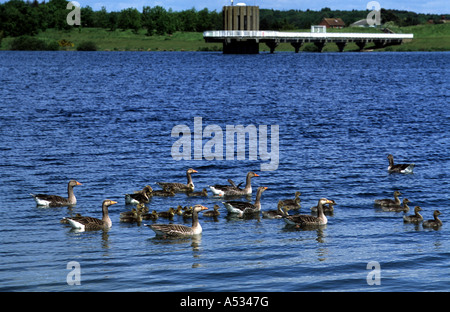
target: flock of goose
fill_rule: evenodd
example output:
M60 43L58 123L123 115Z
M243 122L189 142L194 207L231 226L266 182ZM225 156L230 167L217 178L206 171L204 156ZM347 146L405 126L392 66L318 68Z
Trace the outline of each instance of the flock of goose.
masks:
M150 213L146 205L153 196L171 197L178 193L184 193L188 196L209 196L206 188L199 192L194 192L195 187L191 176L196 170L190 168L186 171L187 183L169 182L156 182L162 190L154 190L148 185L142 189L131 194L125 194L125 203L137 206L130 211L122 212L119 217L121 222L139 222L143 220L151 220L155 221L160 217L171 219L176 214L192 219L192 227L180 224L160 224L156 223L146 225L155 232L157 236L169 237L190 236L202 233L202 229L197 214L209 208L199 204L192 207L187 207L178 206L177 210L171 208L167 211L158 212L154 210ZM252 194L251 178L260 176L250 170L246 177L245 187L241 188L242 183L237 186L230 178L227 185L213 185L209 186L213 196L231 199L222 202L229 214L239 217L253 216L261 212L264 218L279 219L284 219L286 224L298 227L305 227L326 225L328 221L325 214L333 212L335 201L324 198L319 199L317 206L310 209L318 215L294 214L290 215L289 210L296 210L300 208L300 192L296 192L293 199L279 200L277 210L261 211L261 195L268 188L263 186L257 188L255 202L251 203L247 201L231 200L233 197L248 196ZM118 202L107 199L102 202L102 219L79 215L64 218L61 222L68 224L79 231L109 229L113 225L108 212L108 207ZM60 206L74 206L77 202L73 188L83 184L71 179L68 184L68 198L56 195L36 194L31 194L39 206L55 207ZM378 199L373 203L386 211L409 212L407 197L400 202L400 191L394 191L394 199ZM437 209L433 213L434 219L425 221L420 214L421 208L417 205L414 209L414 215L403 215L403 221L410 223L422 223L423 227L436 228L442 227L442 221L437 217L441 214ZM389 162L388 173L413 173L414 164L394 164L393 155L388 155ZM216 217L220 214L218 205L214 205L214 211L203 212L204 216Z

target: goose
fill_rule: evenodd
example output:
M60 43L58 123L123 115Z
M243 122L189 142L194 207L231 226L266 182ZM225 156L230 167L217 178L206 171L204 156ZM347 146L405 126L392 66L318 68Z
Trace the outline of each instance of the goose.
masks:
M124 218L137 215L138 212L137 212L136 208L132 208L134 209L131 209L131 211L121 212L119 217L121 218L124 217Z
M175 209L174 214L180 215L181 216L183 212L182 209L183 209L181 205L178 205L176 211Z
M290 199L280 200L279 203L281 203L282 207L287 207L288 209L289 210L294 209L299 209L300 207L300 198L301 192L297 191L295 193L295 197L294 199Z
M252 194L251 179L254 177L258 177L260 176L252 171L251 171L247 173L246 180L246 184L244 188L242 190L239 186L236 186L232 180L228 180L231 185L215 185L209 186L213 194L213 195L224 196L233 196L250 195Z
M422 207L416 206L414 208L414 215L404 215L403 218L404 222L407 223L419 223L423 221L423 216L418 212L423 210L420 208Z
M40 206L54 207L61 206L71 206L76 205L77 201L73 191L73 187L83 185L79 182L71 179L68 183L68 199L57 195L35 194L30 194L35 200L37 205Z
M141 212L133 208L132 211L131 211L126 214L122 215L122 212L119 219L121 221L119 222L129 223L133 223L135 222L139 224L143 219L142 214Z
M281 219L284 215L288 215L288 208L282 206L282 204L280 200L278 203L277 210L262 211L263 218L276 219Z
M393 154L389 154L387 157L389 161L388 172L391 173L403 173L407 174L409 173L413 173L413 168L414 170L415 164L414 163L408 164L394 164Z
M112 225L111 219L110 219L108 211L108 207L118 202L111 200L107 199L102 202L102 219L95 218L86 216L74 217L68 217L66 218L70 225L75 229L82 231L88 230L92 230L109 229Z
M192 192L194 189L194 184L192 180L191 174L199 172L191 168L190 168L186 171L187 179L187 184L172 182L159 182L155 183L157 184L163 188L163 190L170 191L170 190L176 193L181 192Z
M157 213L159 217L165 218L169 218L169 219L173 218L174 214L175 216L175 212L174 208L170 207L168 211L164 211L160 212Z
M190 207L186 206L183 208L184 212L183 211L182 216L184 219L187 218L192 218L193 211L193 207L189 206Z
M328 206L324 205L323 205L322 209L323 208L324 213L330 213L334 212L334 208L333 206L337 204L334 200L330 200L332 201L332 203L328 203ZM313 206L312 208L311 206L311 211L316 212L318 211L318 206Z
M261 210L261 206L260 201L262 193L268 188L266 187L258 187L255 202L254 204L248 202L236 201L232 201L222 202L228 211L228 212L232 214L236 214L240 217L241 217L245 214L250 214L257 213Z
M69 224L68 220L66 219L68 218L64 218L60 220L60 223L65 224ZM80 213L76 213L75 218L78 218L82 216Z
M399 191L395 191L394 194L394 200L390 199L379 199L375 200L375 204L381 206L382 206L401 205L401 202L398 196L402 195Z
M327 219L323 211L323 205L328 204L333 204L333 201L325 198L321 198L318 203L317 208L318 206L318 216L306 215L299 215L301 214L293 215L287 215L283 216L283 217L285 221L288 225L305 226L314 225L323 225L327 224Z
M425 228L437 228L441 226L442 226L442 221L437 217L442 213L438 210L435 210L433 214L434 218L433 220L428 220L423 222L422 225Z
M131 204L135 205L139 204L148 203L150 199L152 193L152 189L150 186L146 186L142 191L139 191L132 194L125 194L125 203L127 204Z
M152 220L154 221L158 219L158 217L159 217L157 212L155 211L157 210L153 210L152 213L146 213L142 215L142 219L145 220Z
M207 189L205 188L203 188L201 192L190 192L186 193L188 197L189 196L191 197L196 196L200 196L207 197L208 195Z
M154 231L157 236L171 237L190 236L197 235L202 233L202 228L199 222L198 217L198 213L209 208L201 205L195 205L193 209L192 226L190 227L185 225L177 224L160 224L146 225Z
M400 205L382 206L382 210L384 211L401 212L405 212L405 213L409 211L409 206L407 205L410 201L406 198L404 200L403 198L403 203L404 204Z
M153 190L151 194L153 196L170 197L171 197L175 196L175 192L171 190Z
M220 215L219 209L220 209L219 205L215 204L213 208L214 210L207 211L203 213L203 216L208 217L216 217Z

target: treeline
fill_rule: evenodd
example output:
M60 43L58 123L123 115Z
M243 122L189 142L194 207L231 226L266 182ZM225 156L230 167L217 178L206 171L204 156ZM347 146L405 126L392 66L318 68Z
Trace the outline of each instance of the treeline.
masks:
M324 8L319 11L314 11L308 10L304 11L294 10L283 11L273 10L260 10L260 29L277 30L309 29L313 25L317 25L325 18L341 18L347 26L361 19L365 19L370 11L366 10L353 10L349 11L333 10L329 8ZM435 23L440 23L442 16L437 14L420 14L408 11L392 10L381 9L381 23L393 22L397 26L412 26L420 24L424 24L431 20Z
M202 32L206 30L218 30L223 29L222 12L210 11L206 8L202 10L191 9L178 12L158 6L153 7L145 6L140 10L133 8L124 9L118 12L108 12L105 7L95 12L90 6L81 7L81 23L80 28L86 27L103 28L113 31L117 29L123 30L130 29L137 33L142 29L146 30L146 34L150 36L155 34L160 35L171 34L177 31L194 32ZM39 2L38 0L10 0L0 5L0 37L10 36L15 37L26 35L34 35L49 28L61 30L73 28L66 21L67 15L72 11L67 9L67 0L52 0ZM325 17L334 18L341 17L347 26L356 21L365 18L369 11L363 10L342 11L325 8L319 11L305 10L307 11L293 10L283 11L267 9L260 9L260 29L269 30L282 30L305 29L317 24ZM398 26L409 26L426 23L427 21L432 20L437 23L441 19L441 15L419 14L413 12L381 9L382 22L393 22Z
M193 9L176 12L158 6L152 7L146 6L140 11L134 8L123 9L119 12L108 12L105 7L95 12L90 6L81 7L80 13L81 27L91 27L108 29L112 31L119 29L123 30L130 29L136 32L142 29L146 29L146 35L159 34L157 35L169 34L178 31L200 32L222 28L222 13L205 9L199 11ZM49 28L54 28L59 30L70 29L74 27L68 24L66 19L71 10L66 9L68 0L33 1L11 0L0 5L0 32L5 36L15 37L25 35L34 35Z

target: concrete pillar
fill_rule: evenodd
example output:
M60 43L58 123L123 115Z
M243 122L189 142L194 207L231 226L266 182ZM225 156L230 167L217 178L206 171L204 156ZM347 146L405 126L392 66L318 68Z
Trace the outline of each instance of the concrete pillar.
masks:
M279 44L280 43L274 40L272 41L267 41L266 44L270 49L270 53L274 53L275 49Z
M344 41L342 42L336 42L336 44L339 50L339 52L343 52L344 49L347 43L348 42Z
M326 42L324 41L318 41L314 42L314 43L318 49L318 52L322 52L324 45L325 47Z
M366 43L365 41L358 41L357 40L356 45L359 47L360 51L363 50Z
M291 44L294 48L295 49L295 53L299 53L299 50L303 44L303 42L301 41L297 42L291 42Z

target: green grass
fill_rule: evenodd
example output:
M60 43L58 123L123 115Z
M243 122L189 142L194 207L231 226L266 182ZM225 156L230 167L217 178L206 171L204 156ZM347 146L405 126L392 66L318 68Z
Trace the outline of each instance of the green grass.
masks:
M40 32L36 37L48 43L58 41L64 39L74 44L65 47L61 47L62 50L68 50L75 51L78 45L85 41L93 41L96 45L99 51L209 51L214 51L221 50L223 44L219 43L206 43L203 38L202 33L194 32L177 32L172 35L156 36L145 36L146 31L143 29L136 33L129 30L124 31L120 30L110 31L105 29L89 28L74 28L68 31L58 31L54 29L49 29L44 32ZM411 41L397 46L390 46L378 51L450 51L450 24L440 24L438 25L421 25L401 28L395 27L395 32L408 33L413 33L415 38ZM372 28L346 28L337 30L327 30L330 32L380 32L380 30ZM1 49L5 50L9 49L14 38L7 37L2 40ZM295 49L291 45L283 43L278 46L276 51L292 51ZM338 50L335 44L328 44L324 47L323 51L333 52ZM355 43L350 43L345 47L345 51L355 51L359 50ZM260 44L260 51L267 51L270 49L264 44ZM369 49L374 48L373 44L369 44L364 48ZM303 51L307 44L300 49ZM309 30L295 30L298 31L311 31Z

